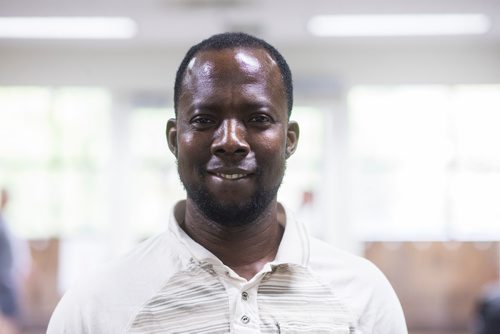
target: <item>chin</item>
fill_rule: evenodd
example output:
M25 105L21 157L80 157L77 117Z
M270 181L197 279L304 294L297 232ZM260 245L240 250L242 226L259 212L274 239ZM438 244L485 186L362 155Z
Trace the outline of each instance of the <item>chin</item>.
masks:
M227 226L243 226L258 221L259 217L264 213L276 196L279 186L269 191L258 191L253 194L250 199L244 202L233 203L233 202L219 201L205 189L199 187L196 189L185 185L188 196L198 208L203 215L208 219L220 225Z

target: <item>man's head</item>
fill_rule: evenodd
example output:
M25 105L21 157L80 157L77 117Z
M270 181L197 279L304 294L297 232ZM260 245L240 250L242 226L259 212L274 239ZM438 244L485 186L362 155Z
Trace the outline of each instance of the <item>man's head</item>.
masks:
M191 55L186 56L178 71L176 87L176 119L169 120L167 127L167 137L170 148L178 160L179 176L186 189L188 198L206 218L222 225L243 225L257 220L276 199L276 195L284 174L286 160L295 150L298 137L298 125L288 120L292 94L287 90L282 68L267 48L261 46L261 42L248 46L249 42L257 39L243 34L229 34L211 37L232 42L227 44L214 43L219 47L200 48ZM240 37L244 42L238 42Z
M293 88L292 75L289 67L283 56L270 44L263 40L247 34L241 33L224 33L215 35L191 47L186 54L177 71L174 88L174 107L176 116L178 111L178 102L182 89L182 83L187 67L195 55L203 51L210 50L218 50L236 48L241 48L264 49L274 60L279 68L287 98L288 116L290 116L293 105Z

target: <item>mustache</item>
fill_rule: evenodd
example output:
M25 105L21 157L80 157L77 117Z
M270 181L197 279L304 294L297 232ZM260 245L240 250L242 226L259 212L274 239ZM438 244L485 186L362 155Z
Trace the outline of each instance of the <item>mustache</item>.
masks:
M198 174L203 177L204 177L210 174L209 171L221 169L235 169L251 172L258 180L263 175L263 171L256 163L250 164L226 164L224 163L220 164L216 163L218 164L213 164L201 165L197 167Z
M229 169L239 170L246 171L253 173L260 169L257 164L256 159L245 159L235 162L228 161L224 161L219 159L212 159L202 168L206 171L210 170Z

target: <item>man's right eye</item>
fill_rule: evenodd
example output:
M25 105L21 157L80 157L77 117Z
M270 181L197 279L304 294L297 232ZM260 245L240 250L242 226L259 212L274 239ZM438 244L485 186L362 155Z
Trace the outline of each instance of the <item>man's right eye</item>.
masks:
M192 124L196 126L206 126L214 124L214 121L211 119L207 117L203 117L200 116L193 118L191 121Z

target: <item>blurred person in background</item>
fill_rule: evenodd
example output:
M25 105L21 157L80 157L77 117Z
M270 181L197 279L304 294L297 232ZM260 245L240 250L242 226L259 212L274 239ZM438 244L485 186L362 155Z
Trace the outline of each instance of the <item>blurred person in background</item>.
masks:
M474 334L500 334L500 286L497 282L492 284L488 284L484 289L477 304L474 322Z
M19 309L17 292L17 288L15 280L14 267L14 251L10 234L4 218L4 211L8 201L8 194L5 189L1 189L0 192L0 333L14 333L19 319Z

